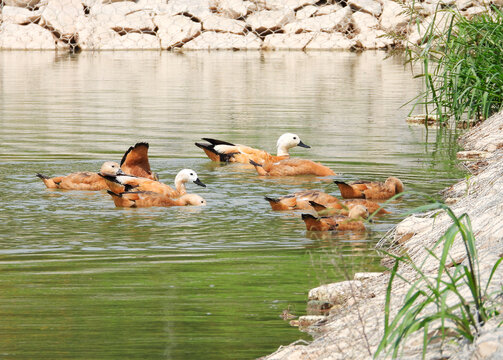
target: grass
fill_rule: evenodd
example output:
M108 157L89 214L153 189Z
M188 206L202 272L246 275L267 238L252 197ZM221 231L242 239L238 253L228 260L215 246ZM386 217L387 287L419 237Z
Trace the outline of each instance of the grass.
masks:
M385 307L385 325L384 334L374 356L377 357L384 354L397 358L407 338L418 331L423 331L423 359L430 342L439 340L443 343L448 337L463 338L472 343L488 319L498 314L497 310L493 307L493 296L488 291L493 276L503 259L499 259L494 265L487 281L483 285L480 278L479 261L475 245L476 241L471 225L470 219L466 213L457 217L451 209L443 203L436 202L414 210L414 212L437 209L444 210L454 222L435 244L433 248L428 250L429 257L438 263L438 270L436 274L428 274L423 271L424 263L418 267L408 256L389 255L396 259L387 288ZM403 279L410 287L397 314L390 320L390 308L393 284L396 277ZM458 234L463 242L466 256L463 262L450 257L449 253ZM407 280L398 274L398 268L401 263L411 266L416 276L414 281ZM434 251L438 246L443 246L439 257Z
M436 115L440 121L444 122L452 118L457 122L469 120L482 120L503 109L503 33L503 12L495 7L488 7L487 12L477 16L470 20L464 17L458 12L454 10L437 10L428 26L424 27L422 33L422 41L419 47L414 44L409 44L406 49L411 62L420 62L423 66L423 74L417 75L423 79L425 90L415 99L416 105L424 105L427 113ZM413 14L413 10L409 9L411 16L418 16Z

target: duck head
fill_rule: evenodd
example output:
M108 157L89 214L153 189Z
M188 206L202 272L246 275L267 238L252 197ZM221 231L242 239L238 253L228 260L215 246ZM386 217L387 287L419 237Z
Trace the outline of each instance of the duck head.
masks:
M200 181L197 174L194 170L188 169L182 169L177 175L175 179L175 183L176 185L191 181L196 184L203 187L207 187L204 183Z
M285 156L289 155L288 150L289 149L293 147L298 146L306 148L310 148L311 147L303 143L298 135L291 133L286 133L282 135L278 138L277 145L277 155L280 156Z
M115 162L109 161L107 161L101 166L99 174L104 175L112 176L121 175L125 175L125 174L121 169L119 164Z
M180 199L185 205L198 206L206 206L206 200L200 196L196 194L186 194L182 196L181 195Z

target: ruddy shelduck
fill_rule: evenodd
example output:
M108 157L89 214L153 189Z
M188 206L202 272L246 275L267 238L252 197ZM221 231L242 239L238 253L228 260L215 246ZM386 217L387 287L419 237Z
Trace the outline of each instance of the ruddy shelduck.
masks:
M265 151L253 148L245 145L235 144L219 140L208 138L202 138L209 143L195 143L195 145L202 149L212 161L223 162L235 162L248 164L250 160L252 160L260 164L268 161L277 162L277 161L289 158L289 149L298 146L306 148L310 148L311 147L303 143L298 135L290 133L285 133L278 138L277 145L277 156L272 155Z
M347 199L354 198L360 198L380 200L388 199L395 195L404 191L403 183L397 177L388 177L384 183L380 182L360 181L349 183L338 181L334 181L338 186L342 197Z
M131 208L150 207L160 207L183 206L191 205L194 206L205 206L207 201L197 194L185 194L176 199L173 199L168 196L150 191L130 192L126 192L117 194L109 190L107 192L111 195L116 207L127 207Z
M276 177L283 176L308 175L325 176L336 175L333 170L319 163L314 162L310 160L300 159L287 159L277 162L266 162L263 164L259 164L250 159L250 163L255 166L257 173L262 176L272 176Z
M120 165L123 172L130 175L147 178L153 180L159 180L157 174L151 171L148 155L149 144L145 142L140 142L129 148L125 153L122 158Z
M196 172L190 169L183 169L175 176L175 189L166 184L150 179L125 175L112 175L102 174L110 190L117 194L134 190L138 192L144 191L148 191L162 194L172 198L177 198L187 193L185 183L191 181L199 186L206 187L206 185L200 181Z
M77 172L64 176L59 176L51 178L47 176L37 173L36 176L42 179L47 188L54 189L77 190L88 190L95 191L108 189L108 186L104 178L97 173L93 172ZM112 176L123 175L124 173L121 169L119 164L115 162L107 161L100 167L100 174L104 174L108 176Z
M355 231L361 231L366 229L363 223L363 219L366 219L369 215L368 209L361 205L357 205L349 211L348 216L340 215L325 217L317 217L310 214L302 214L302 218L308 231L344 231L348 230Z

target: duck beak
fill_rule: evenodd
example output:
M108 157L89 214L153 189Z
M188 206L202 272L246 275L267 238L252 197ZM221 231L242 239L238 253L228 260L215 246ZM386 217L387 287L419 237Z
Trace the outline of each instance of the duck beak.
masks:
M194 183L200 186L205 187L207 186L197 178L194 182L193 180Z
M299 146L305 148L309 148L311 147L305 144L304 144L301 140L297 146Z
M127 175L121 170L123 169L119 169L116 173L116 175Z

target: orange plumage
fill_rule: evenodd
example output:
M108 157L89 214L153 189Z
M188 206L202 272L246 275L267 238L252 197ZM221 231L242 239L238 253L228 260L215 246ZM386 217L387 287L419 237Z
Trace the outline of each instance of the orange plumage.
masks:
M339 188L342 197L347 199L354 198L360 198L382 200L388 199L395 195L404 191L403 183L397 177L389 177L384 183L380 182L360 181L349 183L339 181L335 181Z
M314 162L310 160L300 159L286 159L275 163L271 162L266 162L263 164L259 164L251 160L250 163L255 166L257 173L262 176L284 176L307 175L327 176L336 175L331 169L319 163Z
M151 171L148 155L149 144L144 142L140 142L129 148L125 153L122 158L121 163L121 168L124 173L135 176L147 178L153 180L158 180L157 174Z
M340 215L325 217L316 217L310 214L302 214L302 218L308 231L344 231L348 230L353 231L361 231L365 229L362 219L367 218L369 214L367 209L361 205L357 205L351 209L348 216Z
M185 194L177 199L173 199L168 196L150 191L134 192L126 192L119 194L117 194L109 190L108 193L111 195L116 207L131 207L135 208L144 207L160 207L183 206L189 205L196 206L205 206L206 202L202 197L196 194Z

